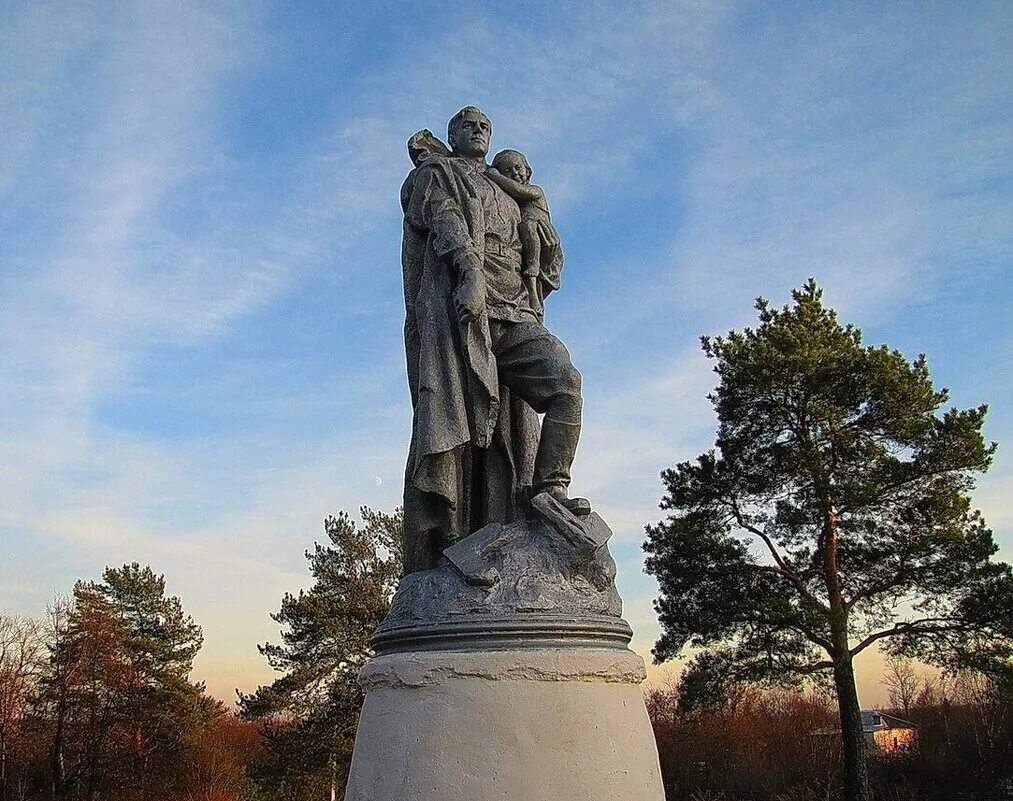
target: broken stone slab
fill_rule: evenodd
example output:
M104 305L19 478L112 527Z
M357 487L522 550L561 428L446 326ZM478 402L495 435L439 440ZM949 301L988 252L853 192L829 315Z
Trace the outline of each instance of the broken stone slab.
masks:
M613 533L597 513L577 517L549 493L541 493L531 500L531 507L537 519L509 525L494 523L486 526L445 549L442 554L468 584L476 587L491 588L500 581L502 564L509 554L528 553L528 565L515 572L520 583L553 581L552 572L564 573L581 572L595 585L604 586L614 578L614 574L602 575L597 557ZM537 598L525 608L536 609L543 607ZM521 561L514 557L513 563L516 567Z
M503 524L493 522L444 550L444 563L437 568L409 573L402 579L389 613L376 636L376 643L384 648L417 647L424 640L427 648L441 636L455 642L517 639L616 643L627 637L628 625L621 620L622 604L615 586L616 566L606 544L612 532L596 514L578 521L566 511L545 503L545 516L534 514L532 519Z
M444 550L443 554L453 567L457 569L468 584L480 587L491 587L499 581L500 576L499 572L490 560L491 551L509 541L512 532L501 524L490 524Z
M569 546L577 550L580 558L590 562L597 552L608 540L613 533L597 513L591 512L586 515L577 515L572 512L561 502L548 493L544 491L531 499L532 511L549 524L552 530L559 534Z

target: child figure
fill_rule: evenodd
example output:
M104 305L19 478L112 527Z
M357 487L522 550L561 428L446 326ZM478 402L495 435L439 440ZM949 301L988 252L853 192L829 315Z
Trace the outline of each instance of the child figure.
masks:
M542 317L542 301L547 293L559 287L559 276L562 264L562 254L557 233L551 222L548 205L544 192L539 186L529 184L532 170L525 156L516 150L507 149L497 153L486 175L519 203L521 214L519 228L523 257L523 273L531 300L537 314Z

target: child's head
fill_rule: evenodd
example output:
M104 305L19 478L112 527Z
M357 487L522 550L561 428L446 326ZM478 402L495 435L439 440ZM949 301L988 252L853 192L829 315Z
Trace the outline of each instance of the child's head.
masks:
M492 166L508 178L526 185L530 180L532 170L525 156L516 150L505 149L497 153L492 162Z

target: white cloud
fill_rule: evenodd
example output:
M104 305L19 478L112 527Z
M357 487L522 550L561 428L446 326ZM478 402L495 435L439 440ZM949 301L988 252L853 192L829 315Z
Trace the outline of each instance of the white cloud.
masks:
M934 112L914 108L882 121L860 116L865 89L846 80L871 54L898 50L873 23L845 35L831 13L818 14L811 32L766 57L743 44L734 3L640 2L619 16L611 3L584 3L564 34L451 3L441 33L377 64L319 108L318 134L292 162L289 176L263 193L251 174L261 168L227 150L228 93L255 68L271 36L258 5L242 3L135 4L119 15L90 4L29 3L0 31L0 197L30 216L45 209L37 243L1 246L0 350L12 357L0 366L2 526L34 533L66 549L72 575L94 574L101 563L146 558L166 573L209 634L201 664L217 670L234 661L236 676L264 675L251 643L263 639L280 592L305 580L300 554L326 512L365 501L389 508L399 495L406 399L386 397L401 359L382 352L370 368L326 365L402 426L365 442L356 405L333 436L250 429L176 443L120 432L94 416L102 401L135 394L154 346L201 348L241 321L327 275L336 315L355 319L362 296L342 291L352 278L362 279L371 303L398 317L399 297L378 299L380 280L397 270L397 190L408 167L404 139L423 125L442 135L445 118L461 105L477 101L494 117L496 144L528 151L565 235L603 203L663 203L652 242L630 241L624 257L609 265L568 265L567 284L551 310L599 381L587 385L586 424L573 488L590 496L616 531L616 548L630 553L657 512L660 469L705 450L713 440L709 365L695 345L697 335L749 324L755 294L783 302L788 290L815 272L846 318L893 315L899 303L940 292L940 245L949 237L994 255L1011 210L974 194L977 183L1001 169L1010 130L1000 123L969 127L967 119L998 96L1009 75L986 64L977 83L944 66L927 69ZM212 379L181 376L165 399L241 406L228 389L258 379L222 363ZM332 382L307 391L271 386L247 407L311 417L332 402ZM646 648L654 616L636 556L621 565L628 608ZM1005 527L1003 482L982 484L981 504ZM911 159L933 164L947 179L927 180ZM658 330L680 345L663 353ZM220 381L220 395L200 384Z
M6 77L0 84L0 181L0 198L6 201L16 186L21 187L36 164L34 157L40 139L48 126L57 124L50 101L55 93L54 84L67 67L68 62L93 36L94 12L88 4L80 3L70 6L57 2L33 2L20 9L5 10L5 24L0 30L0 73Z

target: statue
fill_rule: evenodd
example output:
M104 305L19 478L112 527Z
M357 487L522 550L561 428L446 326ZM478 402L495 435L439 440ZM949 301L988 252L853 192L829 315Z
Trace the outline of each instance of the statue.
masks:
M405 337L408 377L413 407L413 427L404 483L405 573L436 567L442 551L489 523L509 523L526 518L532 497L545 493L569 512L584 517L591 511L586 499L569 498L570 470L581 430L581 379L564 344L543 325L543 297L558 287L563 255L542 189L530 184L531 167L518 151L501 151L490 168L486 163L492 131L491 121L475 106L460 110L448 124L449 149L428 131L419 131L407 144L415 166L400 192L405 217L402 253L406 310Z
M371 644L372 655L358 676L364 697L344 799L351 801L471 801L494 796L540 801L583 801L591 797L625 801L662 801L664 794L657 752L640 685L646 676L642 659L628 648L632 636L615 583L617 567L608 548L611 530L585 499L569 497L570 471L581 429L581 381L565 346L543 324L543 300L558 287L563 255L542 188L532 185L529 160L515 150L502 151L487 165L492 123L478 108L468 106L455 115L448 125L449 148L429 131L418 131L407 144L414 167L402 186L406 357L414 415L404 494L404 575Z
M414 167L402 187L406 357L414 415L404 494L404 575L371 642L372 655L358 676L364 697L344 799L348 801L470 801L491 796L539 801L662 801L664 794L657 752L640 685L646 676L642 659L628 648L632 636L615 583L617 570L607 544L613 532L585 499L569 497L570 471L581 429L581 381L566 348L543 324L543 300L558 287L563 255L542 188L532 185L529 160L515 150L502 151L487 165L492 126L482 111L469 105L448 123L449 148L429 131L418 131L407 144Z

